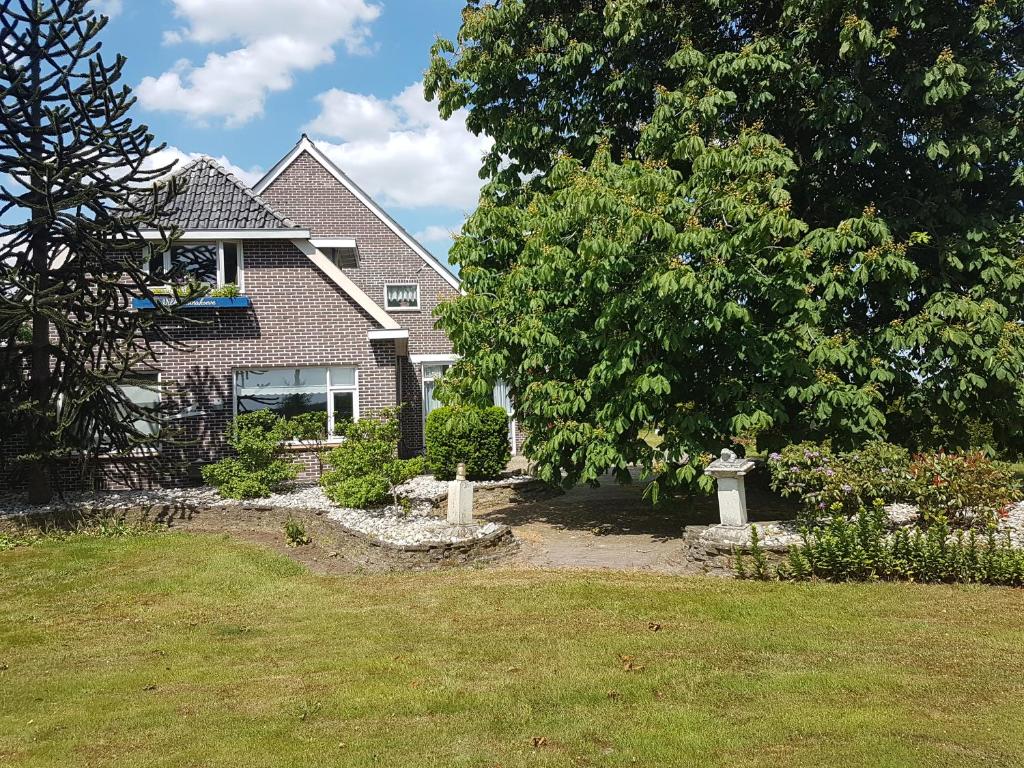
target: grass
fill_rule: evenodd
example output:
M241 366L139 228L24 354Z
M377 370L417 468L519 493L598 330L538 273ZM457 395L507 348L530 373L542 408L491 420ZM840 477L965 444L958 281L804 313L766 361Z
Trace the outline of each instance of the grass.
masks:
M389 576L316 576L282 557L219 536L151 535L124 538L74 537L0 553L0 766L687 766L929 766L1020 765L1024 736L1021 665L1024 592L997 588L876 584L872 585L772 584L614 574L488 570Z

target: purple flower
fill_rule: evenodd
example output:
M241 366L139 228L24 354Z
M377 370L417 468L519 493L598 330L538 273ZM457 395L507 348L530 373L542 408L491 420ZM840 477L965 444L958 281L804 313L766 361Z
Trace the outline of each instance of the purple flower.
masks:
M825 509L827 507L826 506L825 502L819 502L818 506L820 510L821 509Z
M790 473L795 473L799 471L799 467L795 465L794 465L789 468Z
M826 469L825 472L826 476L831 477L835 475L835 471L831 469Z
M849 493L852 491L852 487L847 484L842 485L842 489L845 493Z
M769 455L769 460L772 461L777 461L781 459L781 454L777 452L774 452Z

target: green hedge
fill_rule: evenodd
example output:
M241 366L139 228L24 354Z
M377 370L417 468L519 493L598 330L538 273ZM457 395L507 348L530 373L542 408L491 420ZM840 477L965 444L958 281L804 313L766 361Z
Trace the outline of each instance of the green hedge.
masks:
M501 407L475 408L451 406L436 409L429 414L426 424L426 456L429 469L438 479L447 480L454 479L459 462L466 462L468 479L495 479L504 471L511 457L508 428L508 415Z

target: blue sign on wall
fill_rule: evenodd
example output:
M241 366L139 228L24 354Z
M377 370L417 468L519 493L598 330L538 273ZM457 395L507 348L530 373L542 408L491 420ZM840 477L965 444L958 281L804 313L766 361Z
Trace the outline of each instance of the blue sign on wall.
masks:
M181 309L243 309L252 306L249 297L216 297L206 296L181 304ZM135 310L155 309L155 305L150 299L132 299L132 305ZM175 305L175 298L171 296L157 296L157 302L166 305Z

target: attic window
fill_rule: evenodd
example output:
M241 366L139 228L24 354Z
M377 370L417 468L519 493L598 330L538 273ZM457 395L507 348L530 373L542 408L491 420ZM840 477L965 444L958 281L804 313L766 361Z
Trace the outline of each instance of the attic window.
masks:
M358 268L359 264L359 257L356 240L348 238L339 238L321 239L310 239L311 244L319 250L336 266L342 269Z
M152 277L166 282L169 275L176 274L175 283L197 282L212 287L218 287L228 284L235 284L241 287L242 281L242 257L240 243L229 241L213 241L209 242L181 242L173 244L167 252L152 251L148 259L148 272Z
M414 311L420 309L419 284L387 284L385 288L385 310L390 311Z
M325 255L337 266L342 269L349 268L355 268L359 266L358 262L357 253L355 248L346 248L332 247L324 250Z

